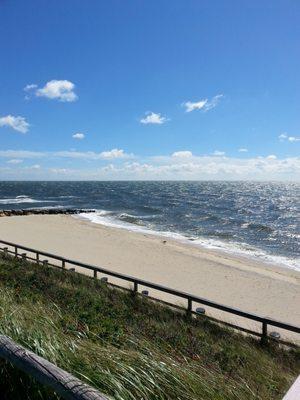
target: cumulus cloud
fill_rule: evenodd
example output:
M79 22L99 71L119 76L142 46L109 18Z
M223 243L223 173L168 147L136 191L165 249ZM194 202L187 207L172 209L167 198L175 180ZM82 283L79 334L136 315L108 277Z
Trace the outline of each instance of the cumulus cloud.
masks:
M239 147L238 152L248 152L248 149L246 148L240 148Z
M224 156L225 154L225 152L223 151L215 150L212 154L212 155L217 156Z
M28 93L32 93L38 97L43 97L51 99L55 99L62 102L72 102L77 101L78 97L74 91L75 87L74 83L70 81L66 80L52 80L47 82L44 86L40 88L35 84L30 84L25 86L24 90Z
M186 151L186 150L184 151L178 151L173 153L172 156L172 157L179 158L189 158L193 156L192 152L190 151Z
M127 159L132 158L135 156L133 154L129 154L124 151L125 150L115 148L109 151L104 151L100 153L98 153L90 151L85 152L69 151L61 151L53 153L53 155L57 157L70 158L78 159L95 160L102 160L123 159Z
M141 123L144 124L165 124L163 123L167 122L167 118L163 116L159 113L149 112L150 113L146 113L145 117L140 120Z
M287 141L291 142L291 143L300 141L300 137L290 136L286 133L283 133L278 136L278 137L280 141Z
M267 159L272 160L278 159L277 158L277 156L275 155L269 155L268 154Z
M291 142L296 142L300 141L300 137L298 137L290 136L289 138L288 136L288 141Z
M9 127L21 133L25 133L28 132L29 128L29 124L24 117L18 116L6 115L8 116L1 117L0 120L0 127Z
M113 159L122 158L126 158L130 157L130 155L125 153L124 150L118 149L116 148L109 151L105 151L101 153L100 154L100 158L105 159Z
M183 105L186 109L186 112L191 112L195 110L201 110L205 112L210 110L216 107L223 96L223 94L220 94L215 96L211 99L203 99L196 102L186 101L188 102L183 103Z
M82 133L75 133L77 134L73 134L72 136L74 139L81 140L85 138L85 135Z

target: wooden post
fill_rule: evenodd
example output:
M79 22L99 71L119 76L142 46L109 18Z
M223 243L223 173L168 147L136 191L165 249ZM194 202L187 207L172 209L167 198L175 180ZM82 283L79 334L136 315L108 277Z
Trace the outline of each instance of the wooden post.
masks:
M43 262L42 262L44 267L47 267L48 265L48 260L43 260Z
M135 280L134 285L133 291L135 295L138 291L138 284Z
M192 301L189 297L188 299L188 303L187 312L187 316L190 317L192 316Z
M26 260L26 253L23 253L21 254L22 258L22 262L25 262Z
M36 253L36 262L39 266L39 253Z
M62 269L65 269L65 260L62 260Z
M15 258L19 257L18 256L18 248L19 247L15 246Z
M267 323L265 322L263 322L262 325L262 330L261 343L265 344L266 342L267 344L268 338L267 327Z
M38 382L51 388L61 397L67 400L109 400L106 396L90 386L82 382L74 376L32 352L14 342L13 340L6 336L0 334L0 357L3 358L12 364L17 368L36 379Z
M8 247L5 247L3 248L4 258L7 258L8 254Z
M94 270L94 278L97 279L97 270Z

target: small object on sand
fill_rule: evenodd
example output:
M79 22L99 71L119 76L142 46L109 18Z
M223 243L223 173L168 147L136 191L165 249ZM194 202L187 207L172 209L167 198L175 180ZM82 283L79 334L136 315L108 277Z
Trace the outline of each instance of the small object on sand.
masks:
M196 309L196 313L199 314L203 314L201 315L205 314L205 308L199 307L197 308Z
M144 290L140 293L144 296L148 296L149 295L149 291L148 290Z
M270 332L269 336L274 339L280 339L281 336L280 333L279 333L275 331L271 332Z
M107 277L103 277L99 280L103 283L107 283L108 282L108 278Z
M165 240L163 240L163 244L166 244L168 242Z

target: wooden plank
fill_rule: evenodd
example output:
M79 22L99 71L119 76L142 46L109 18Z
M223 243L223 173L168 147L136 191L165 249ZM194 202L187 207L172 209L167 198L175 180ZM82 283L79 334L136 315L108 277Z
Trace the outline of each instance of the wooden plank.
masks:
M82 382L74 376L41 357L14 342L12 339L4 335L0 335L0 357L8 361L17 368L21 370L34 378L40 383L50 387L60 396L67 400L108 400L109 398L90 386Z

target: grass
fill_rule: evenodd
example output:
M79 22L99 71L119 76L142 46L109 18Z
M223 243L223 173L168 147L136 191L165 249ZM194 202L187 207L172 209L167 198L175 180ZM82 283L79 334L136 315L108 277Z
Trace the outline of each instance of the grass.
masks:
M8 335L17 342L82 379L114 399L123 400L179 399L183 400L280 399L300 371L300 351L284 349L276 344L261 345L255 340L219 326L204 317L190 320L178 312L127 292L111 288L100 282L81 275L0 257L0 333ZM0 392L3 399L58 399L57 395L0 359Z

